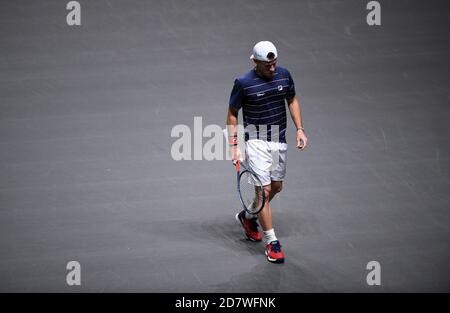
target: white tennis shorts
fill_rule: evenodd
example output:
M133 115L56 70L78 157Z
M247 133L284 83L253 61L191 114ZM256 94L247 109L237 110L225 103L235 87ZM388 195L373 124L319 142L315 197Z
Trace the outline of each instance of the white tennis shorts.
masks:
M263 186L268 185L273 181L283 181L286 171L287 143L266 141L258 139L251 139L246 142L246 156L248 165L258 176Z

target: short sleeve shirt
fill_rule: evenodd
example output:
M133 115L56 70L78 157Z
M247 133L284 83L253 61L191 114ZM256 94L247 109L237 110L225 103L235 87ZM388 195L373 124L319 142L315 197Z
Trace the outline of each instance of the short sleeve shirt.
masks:
M236 79L230 97L229 106L238 110L242 108L244 125L246 129L246 140L253 138L261 139L269 141L275 141L286 142L285 136L287 121L286 107L285 100L290 100L296 95L294 82L288 70L284 68L277 66L275 75L270 80L266 80L257 75L254 69L244 75Z

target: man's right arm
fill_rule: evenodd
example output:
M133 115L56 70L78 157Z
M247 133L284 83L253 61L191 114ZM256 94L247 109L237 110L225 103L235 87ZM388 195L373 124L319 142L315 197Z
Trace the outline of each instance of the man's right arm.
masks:
M238 141L237 135L238 129L237 130L238 118L238 113L243 104L244 100L244 90L241 84L238 79L235 79L233 88L231 92L228 111L227 118L227 125L228 143L230 146L231 156L233 160L240 159L240 150L238 146L237 147Z
M238 110L234 108L230 107L228 108L227 121L227 125L228 137L237 135L237 131L238 115Z
M228 143L230 147L230 151L232 159L236 160L240 159L241 154L240 150L238 146L237 137L237 132L238 114L239 110L232 107L229 107L227 117L227 129Z

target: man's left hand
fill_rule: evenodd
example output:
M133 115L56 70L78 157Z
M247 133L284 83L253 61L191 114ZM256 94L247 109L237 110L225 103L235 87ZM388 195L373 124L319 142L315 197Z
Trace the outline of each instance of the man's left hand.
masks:
M301 150L304 150L306 147L308 143L308 139L307 139L306 135L303 130L299 129L297 132L297 148Z

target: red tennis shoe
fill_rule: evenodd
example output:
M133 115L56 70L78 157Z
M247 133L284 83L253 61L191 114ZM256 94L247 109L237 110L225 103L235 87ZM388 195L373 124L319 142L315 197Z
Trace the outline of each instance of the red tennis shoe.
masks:
M257 219L256 218L252 219L249 219L245 218L245 211L243 210L235 216L236 220L243 226L245 233L245 234L248 239L248 240L257 242L262 240L262 234L259 232L258 227Z
M281 246L278 240L277 241L273 241L270 243L266 245L266 249L265 253L269 262L276 263L284 263L284 254L281 249Z

